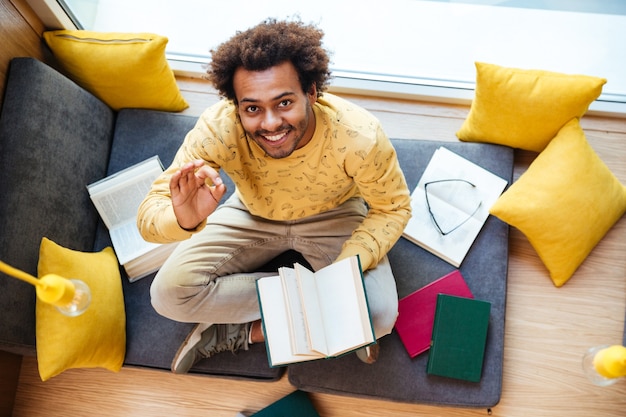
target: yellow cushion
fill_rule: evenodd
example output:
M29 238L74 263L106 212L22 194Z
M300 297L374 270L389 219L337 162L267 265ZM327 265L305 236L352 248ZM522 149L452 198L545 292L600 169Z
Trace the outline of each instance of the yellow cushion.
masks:
M626 189L598 156L588 143L577 119L573 119L564 126L546 148L532 163L527 171L501 195L489 212L524 233L549 271L551 279L557 287L564 285L595 246L626 210Z
M94 253L79 252L62 247L44 237L41 242L38 269L39 277L52 273L68 278L75 278L83 281L90 287L92 299L89 307L81 316L68 317L60 313L54 306L42 302L38 299L36 305L36 333L38 366L41 379L45 381L68 369L101 367L113 371L119 371L123 364L126 343L125 314L119 266L113 250L109 247L100 252Z
M606 79L583 75L569 75L539 70L530 70L507 68L491 64L476 62L477 73L475 95L469 114L457 134L458 138L464 141L470 141L494 143L537 152L541 152L563 125L573 118L583 116L592 102L600 95Z
M43 35L48 45L69 77L81 86L99 98L115 110L123 108L141 108L166 111L180 111L189 106L181 95L173 73L166 59L165 50L168 39L157 35L145 33L106 33L78 30L60 30L47 32Z

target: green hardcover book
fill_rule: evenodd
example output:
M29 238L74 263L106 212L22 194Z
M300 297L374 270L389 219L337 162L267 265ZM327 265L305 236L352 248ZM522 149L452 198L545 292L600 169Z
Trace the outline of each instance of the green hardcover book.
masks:
M314 407L307 393L299 390L293 392L271 404L265 408L253 414L251 417L291 417L295 416L302 417L320 417L320 416Z
M426 373L474 382L480 381L482 371L489 321L491 306L489 302L473 299L442 294L438 294L434 320L432 337Z

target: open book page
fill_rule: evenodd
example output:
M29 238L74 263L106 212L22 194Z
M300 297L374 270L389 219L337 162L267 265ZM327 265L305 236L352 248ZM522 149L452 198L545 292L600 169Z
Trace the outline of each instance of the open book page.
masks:
M132 282L157 270L173 250L177 243L163 245L146 242L142 237L136 225L136 218L139 206L149 191L154 180L164 171L158 156L155 156L87 186L90 197L104 223L108 229L118 261L125 269L129 279Z
M131 260L143 255L158 247L158 244L148 242L143 239L136 225L135 217L129 220L116 226L109 230L110 235L119 263L123 265Z
M259 278L256 282L268 355L271 367L337 356L375 342L375 338L372 326L358 257L354 256L328 266L314 273L299 264L294 265L294 269L281 268L278 276L274 276ZM305 332L310 336L310 350L297 353L292 350L294 334ZM298 288L290 282L294 270L300 282ZM300 302L287 299L298 289ZM294 326L298 327L303 324L306 328L290 331ZM299 338L304 347L304 339L300 333ZM326 344L330 339L330 349Z
M263 277L256 281L257 289L260 302L263 326L269 361L271 366L280 366L292 363L307 361L322 357L318 354L313 356L307 355L297 355L292 352L291 343L291 336L289 330L289 323L287 307L287 302L284 297L285 294L280 276Z
M334 263L323 269L316 272L315 277L321 314L325 326L325 337L328 348L329 355L336 356L355 349L355 347L367 345L375 341L365 294L362 276L357 257L351 257L339 262Z
M136 218L138 208L148 192L154 180L163 173L163 168L157 156L126 169L87 186L90 196L102 219L109 230L119 224Z
M286 304L287 314L291 338L290 338L293 354L312 354L309 341L306 320L301 300L300 293L301 293L295 270L291 268L284 267L279 269L279 274L281 278Z
M330 354L327 344L326 337L325 325L321 310L319 295L316 282L316 274L301 265L296 264L295 269L296 275L299 283L301 300L305 318L308 338L311 350L315 351L326 356Z
M281 364L287 362L294 357L291 350L291 339L289 331L289 324L287 307L287 303L284 297L282 282L279 276L273 277L265 277L260 279L256 282L259 298L261 302L262 321L270 364Z
M411 197L413 215L404 231L404 237L445 260L454 266L459 267L489 215L489 210L506 187L507 181L441 146L436 150Z

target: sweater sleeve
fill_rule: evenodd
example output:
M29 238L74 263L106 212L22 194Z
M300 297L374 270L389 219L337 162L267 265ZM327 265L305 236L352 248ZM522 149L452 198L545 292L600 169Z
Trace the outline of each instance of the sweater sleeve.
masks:
M410 194L403 173L400 168L395 150L384 132L379 127L375 144L369 152L359 151L346 161L346 168L353 177L361 194L368 205L369 211L361 224L354 231L351 236L344 244L338 260L352 255L359 254L363 270L375 267L397 241L400 237L411 215Z
M206 138L214 137L209 126L206 122L208 114L204 114L198 120L194 128L187 134L172 163L153 183L151 189L139 207L137 218L137 226L142 236L146 241L158 243L168 243L189 239L193 233L203 229L206 224L206 219L193 230L184 229L179 225L173 210L169 185L171 176L182 166L189 161L200 159L217 169L220 167L208 157L205 146Z

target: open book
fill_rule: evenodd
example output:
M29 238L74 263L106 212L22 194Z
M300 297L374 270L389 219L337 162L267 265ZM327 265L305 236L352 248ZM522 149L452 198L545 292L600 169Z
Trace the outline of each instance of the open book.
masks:
M270 366L280 366L292 363L339 356L376 342L371 321L360 264L357 255L332 264L314 273L299 264L295 264L293 268L280 267L278 276L265 277L256 281Z
M99 214L109 231L112 243L119 262L123 266L131 282L158 270L165 260L174 249L177 243L165 244L158 244L147 242L142 238L136 225L136 220L138 208L150 189L152 183L163 171L163 167L157 155L144 161L87 186L90 197Z
M403 236L458 268L465 257L488 217L490 208L494 204L506 187L507 181L444 147L440 147L434 153L431 159L411 196L413 214L406 227Z

